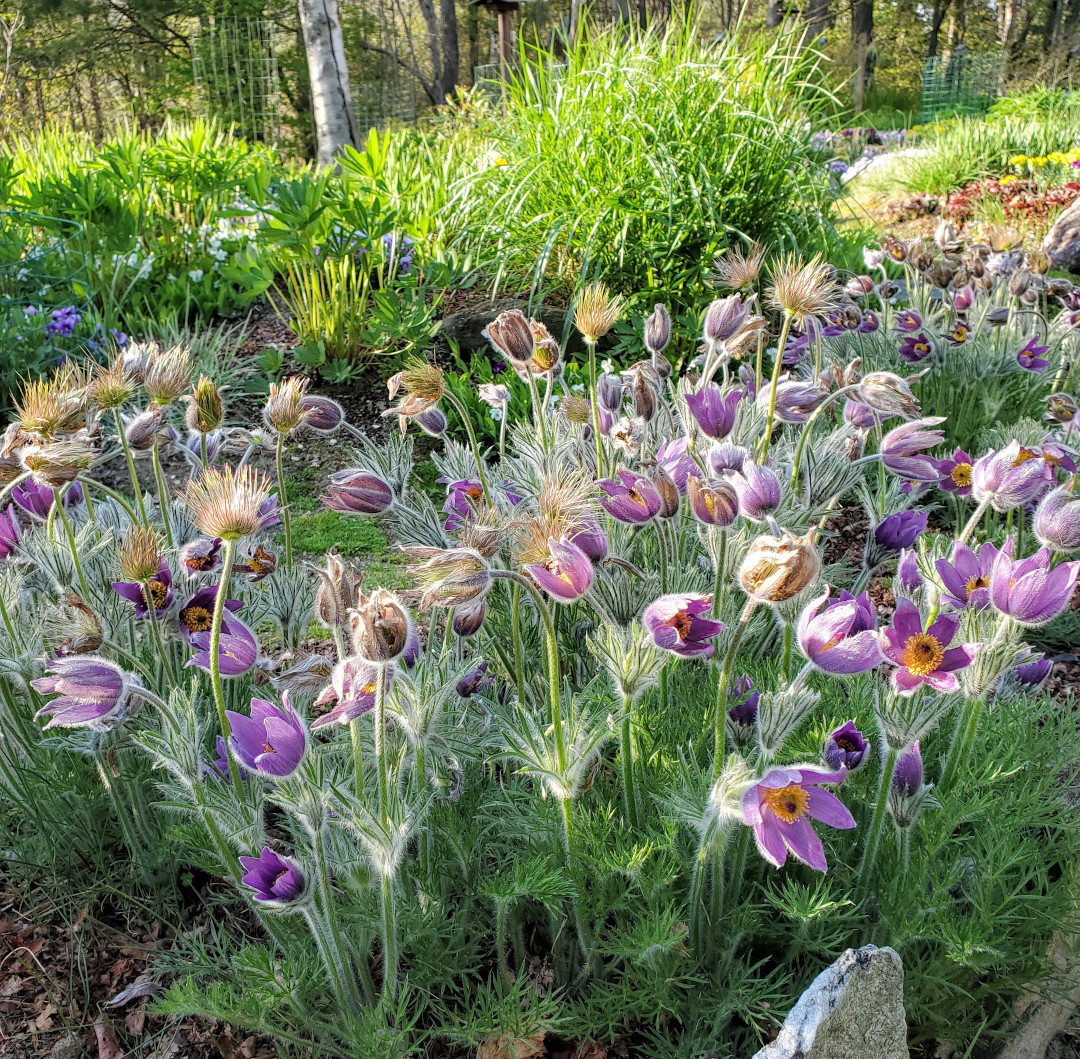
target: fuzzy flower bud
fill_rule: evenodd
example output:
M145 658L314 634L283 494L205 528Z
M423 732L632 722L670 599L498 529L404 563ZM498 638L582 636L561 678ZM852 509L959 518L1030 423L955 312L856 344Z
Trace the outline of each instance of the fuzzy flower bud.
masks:
M745 592L758 602L779 603L795 596L816 578L820 570L820 560L813 543L815 534L812 528L805 536L799 537L784 529L782 537L763 534L753 540L738 571L738 579Z
M1071 488L1067 485L1052 490L1040 503L1034 516L1034 531L1040 543L1054 551L1071 552L1080 549L1080 496L1072 494Z
M363 659L376 665L385 665L398 659L409 645L413 632L413 623L410 613L393 593L385 589L375 589L369 597L361 595L358 606L350 611L348 615L354 650Z

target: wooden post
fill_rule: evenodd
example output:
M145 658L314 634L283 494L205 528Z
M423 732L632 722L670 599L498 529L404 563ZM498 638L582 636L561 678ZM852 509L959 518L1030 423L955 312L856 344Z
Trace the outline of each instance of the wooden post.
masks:
M511 13L516 5L500 3L497 8L500 66L500 73L503 84L507 83L509 70L512 62L512 38L510 21Z

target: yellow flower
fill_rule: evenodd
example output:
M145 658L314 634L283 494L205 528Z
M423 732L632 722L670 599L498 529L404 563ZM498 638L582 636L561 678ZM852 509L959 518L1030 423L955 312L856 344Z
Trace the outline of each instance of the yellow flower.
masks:
M1027 155L1018 154L1009 159L1009 164L1013 166L1020 166L1025 165L1028 161Z
M1034 167L1039 168L1044 167L1047 163L1047 158L1044 156L1040 156L1029 159L1030 163Z
M1047 157L1050 162L1057 165L1066 164L1066 156L1060 151L1051 152Z
M1001 177L998 181L999 185L1006 185L1012 182L1015 182L1018 178L1014 175L1009 175Z

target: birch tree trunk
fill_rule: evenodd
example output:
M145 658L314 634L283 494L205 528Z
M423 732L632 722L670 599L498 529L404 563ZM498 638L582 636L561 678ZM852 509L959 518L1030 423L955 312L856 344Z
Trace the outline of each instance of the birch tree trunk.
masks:
M337 0L298 0L299 19L302 29L310 79L311 105L317 140L317 162L323 166L332 165L338 151L346 145L357 146L360 138L354 117Z
M853 89L854 108L857 113L863 110L865 95L872 73L872 62L870 49L873 38L873 0L856 0L852 9L852 32L854 40L856 56L856 68Z

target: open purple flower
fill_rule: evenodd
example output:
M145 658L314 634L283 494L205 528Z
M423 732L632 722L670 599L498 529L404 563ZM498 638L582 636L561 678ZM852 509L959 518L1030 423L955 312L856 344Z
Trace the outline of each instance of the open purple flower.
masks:
M447 485L447 497L442 508L447 515L444 526L448 533L456 533L468 522L475 518L477 508L483 499L483 489L480 481L468 480L449 481L441 478L439 483Z
M218 649L220 676L233 677L245 674L255 665L259 652L258 643L252 630L226 610L223 615L222 626ZM210 671L210 651L211 629L190 634L189 641L197 651L186 664Z
M138 582L112 582L112 588L123 598L135 604L135 617L148 617L152 603L156 615L161 615L173 601L173 584L171 571L165 558L162 557L156 577L147 582L145 587Z
M818 669L834 676L848 676L866 672L880 664L882 660L874 628L876 616L868 598L863 603L861 598L835 602L819 613L820 608L827 602L830 593L827 588L825 593L811 602L802 612L797 627L797 643L803 656ZM867 623L866 607L870 607L872 615Z
M200 538L184 545L179 552L180 565L187 574L191 576L214 569L220 562L221 538Z
M591 586L593 574L592 565L588 557L581 549L564 537L558 540L549 538L549 556L541 562L524 565L524 571L544 591L559 603L570 603L580 598Z
M943 336L953 347L958 347L965 344L969 339L973 332L973 328L966 322L962 320L958 320L948 332Z
M710 382L698 392L685 395L685 400L703 433L709 437L718 440L727 436L734 426L738 405L743 395L740 390L734 389L725 394L717 383Z
M913 481L937 482L939 478L937 462L924 454L926 450L933 448L944 440L943 431L930 429L945 421L943 417L934 416L906 422L888 432L882 440L880 452L885 468L896 476Z
M810 867L823 872L828 868L821 841L811 825L813 819L836 829L852 829L857 825L849 811L835 795L821 788L818 784L842 782L847 774L844 768L829 773L810 766L772 768L744 793L742 800L742 821L753 829L758 850L766 861L778 868L785 865L789 851Z
M42 521L47 518L54 502L54 493L52 489L30 478L11 488L11 498L19 508ZM81 483L74 482L63 495L64 507L72 507L82 500L83 494Z
M239 860L246 872L241 881L253 890L256 901L274 905L286 905L301 897L305 888L305 880L298 866L292 860L280 856L266 846L257 858L240 856Z
M923 360L935 350L932 339L922 331L905 337L898 350L899 354L910 364L914 364Z
M995 510L1006 511L1023 506L1040 496L1046 490L1045 463L1038 451L1020 445L1015 439L1003 449L997 452L992 450L974 463L972 470L972 492L979 503L988 500Z
M126 675L116 664L100 656L86 654L57 659L50 663L46 670L49 675L30 681L31 685L40 695L56 695L34 717L50 716L45 728L66 727L102 726L122 710L128 699L129 683Z
M920 613L911 601L901 598L897 604L892 627L883 629L880 635L880 647L887 660L898 666L893 675L894 688L901 694L912 695L923 683L940 692L954 692L960 687L954 672L971 664L976 654L976 645L963 645L950 648L958 628L958 619L953 615L941 615L924 631Z
M747 460L740 471L728 477L738 496L740 514L756 522L761 522L778 509L781 501L781 488L779 479L774 471Z
M1029 371L1035 372L1040 371L1048 367L1050 362L1041 356L1048 351L1048 346L1038 345L1039 337L1036 333L1017 354L1017 360L1021 367Z
M832 770L843 768L849 771L855 770L865 761L869 745L862 733L856 728L853 721L849 721L830 733L826 740L823 755L826 763Z
M979 609L985 608L990 603L989 594L992 570L997 554L997 549L992 542L984 542L980 547L977 554L963 542L957 542L953 550L952 560L938 559L935 566L944 588L944 600L956 609L961 610L969 606Z
M665 440L658 449L656 455L656 463L674 482L680 494L685 494L689 475L698 473L699 469L693 458L688 452L688 438L680 437L673 440Z
M349 657L336 664L332 672L331 683L320 692L312 706L319 707L335 701L334 708L317 718L311 725L312 731L334 726L347 724L373 709L375 700L378 667L357 657ZM392 675L392 668L387 669L388 685Z
M929 512L925 509L920 511L908 510L896 512L887 517L874 528L875 542L884 547L898 552L912 547L918 536L926 530Z
M182 606L177 616L181 633L190 643L194 643L194 638L198 633L210 632L219 584L201 588ZM235 612L243 606L240 600L226 599L223 605L226 612Z
M228 711L227 715L231 728L230 746L240 764L251 771L264 775L281 778L291 775L303 760L307 747L307 735L303 724L289 702L288 691L283 694L281 707L264 699L251 699L250 716Z
M897 312L894 317L894 323L896 330L904 334L915 334L923 327L923 321L921 316L916 310L908 308Z
M345 513L369 515L385 514L392 506L394 501L393 489L382 477L371 471L360 469L347 469L329 475L328 496L322 497L322 503L329 509Z
M1030 656L1014 668L1013 675L1018 682L1026 687L1035 688L1040 688L1049 675L1053 667L1053 661L1046 658L1041 654L1036 654Z
M998 611L1025 625L1042 625L1056 617L1067 608L1080 575L1080 561L1063 562L1052 568L1052 552L1044 547L1028 558L1016 561L1011 558L1011 539L996 555L991 573L990 600Z
M0 558L5 558L12 554L17 548L21 537L21 531L15 513L14 505L9 504L6 512L0 512Z
M972 483L973 459L967 452L958 447L954 452L952 458L938 461L937 468L941 476L938 484L940 489L947 492L953 492L962 497L971 494Z
M598 484L604 494L600 499L601 506L617 520L632 524L642 524L651 521L658 513L661 507L661 498L656 488L649 479L626 470L620 470L615 479L602 479Z
M709 658L715 651L714 645L706 642L725 629L724 623L703 617L711 609L712 597L669 594L660 597L647 607L642 616L642 623L656 645L679 656Z

